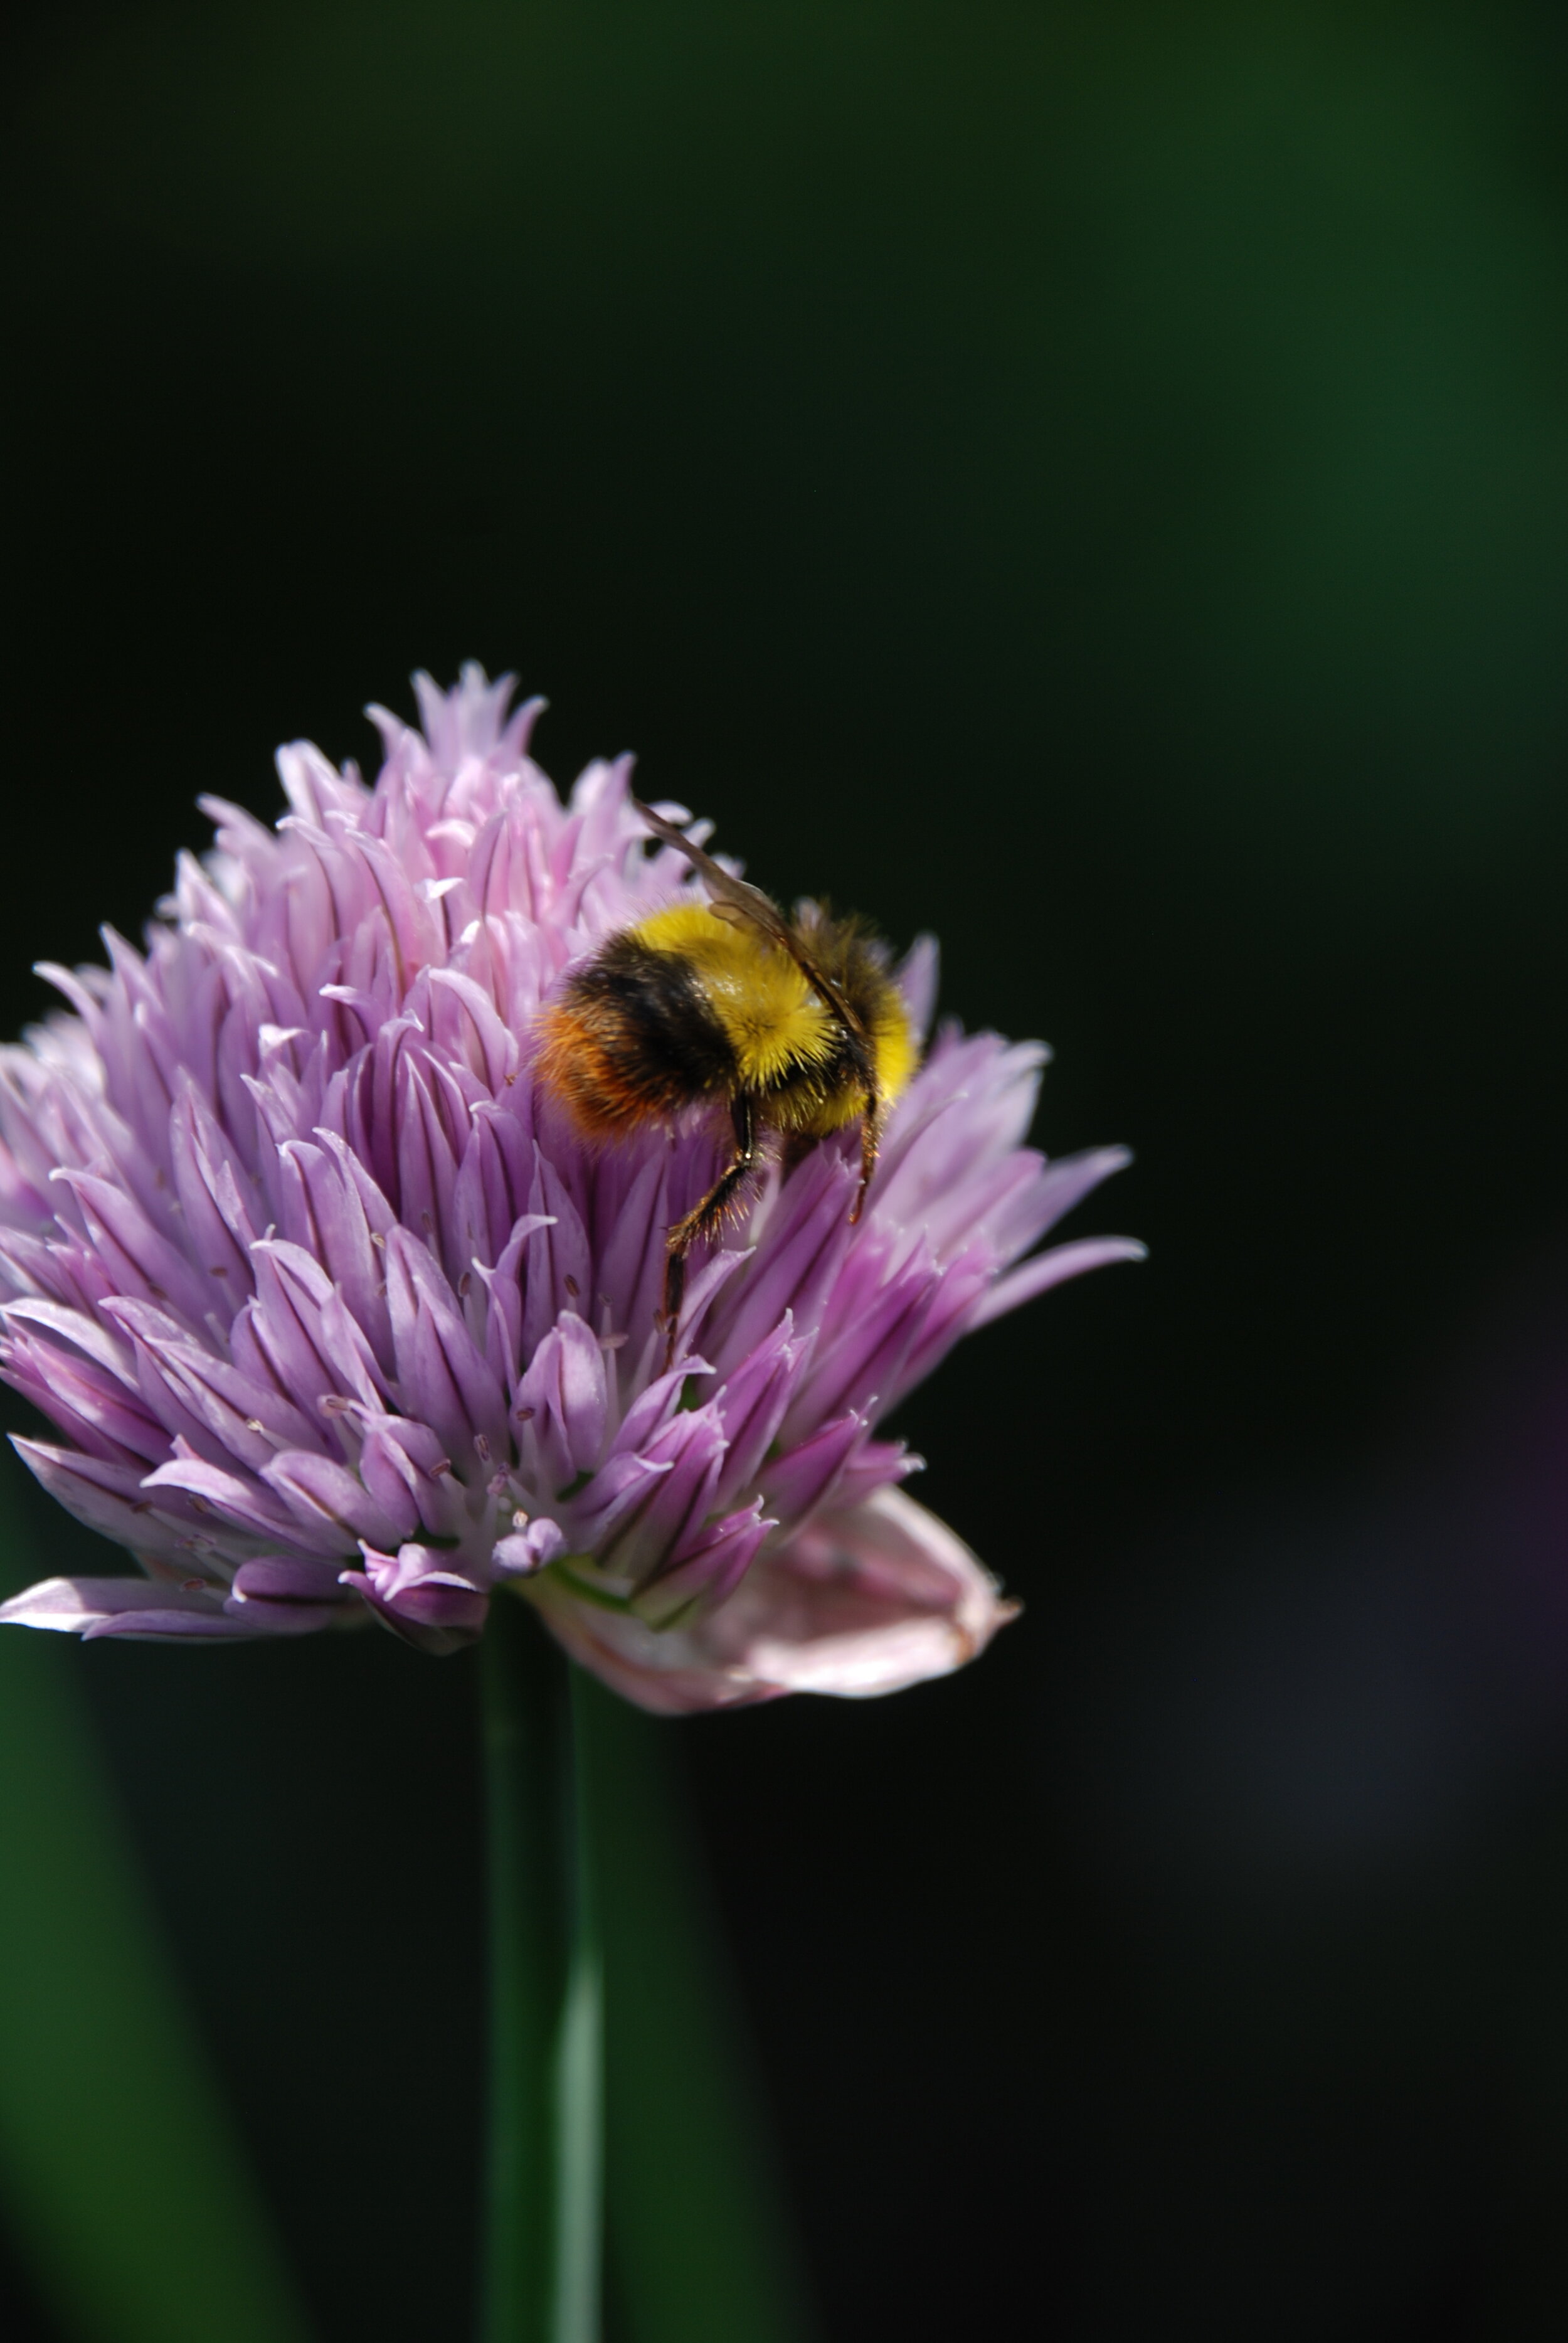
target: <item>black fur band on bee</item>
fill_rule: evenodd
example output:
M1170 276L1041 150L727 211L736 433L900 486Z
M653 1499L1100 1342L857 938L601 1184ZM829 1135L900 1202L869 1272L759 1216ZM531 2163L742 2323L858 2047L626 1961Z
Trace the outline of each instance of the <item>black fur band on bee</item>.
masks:
M736 1052L722 1022L710 1007L699 970L683 954L654 948L632 930L616 936L568 980L562 1003L598 1043L596 1071L599 1111L629 1122L677 1113L702 1095L732 1091L739 1077Z

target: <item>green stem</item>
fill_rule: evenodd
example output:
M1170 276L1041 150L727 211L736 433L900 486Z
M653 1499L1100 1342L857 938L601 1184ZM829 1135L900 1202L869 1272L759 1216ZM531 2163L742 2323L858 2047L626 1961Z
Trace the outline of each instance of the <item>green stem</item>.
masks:
M598 2343L601 2200L601 1984L583 1810L579 1701L562 1654L525 1604L503 1594L494 1603L483 1648L489 1905L489 2127L480 2343Z
M579 1747L585 1754L607 1982L608 2252L620 2327L628 2343L811 2343L817 2330L797 2257L742 2015L699 1847L688 1820L674 1725L638 1712L590 1679L578 1676Z

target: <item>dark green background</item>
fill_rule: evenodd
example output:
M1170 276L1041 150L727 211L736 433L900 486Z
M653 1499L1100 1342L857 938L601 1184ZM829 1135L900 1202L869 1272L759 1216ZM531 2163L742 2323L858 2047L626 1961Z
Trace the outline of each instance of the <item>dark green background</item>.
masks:
M1074 1286L977 1341L907 1411L931 1501L1027 1600L1026 1618L970 1676L879 1707L810 1704L672 1730L697 1794L829 2338L1555 2336L1568 2298L1568 44L1545 6L672 5L232 5L41 13L12 52L5 198L5 1029L43 1007L31 960L93 956L100 918L136 933L210 788L273 811L276 740L368 757L360 705L474 655L550 696L538 752L561 779L590 753L636 747L645 789L692 803L776 893L826 890L899 936L940 930L949 1008L1056 1044L1039 1131L1049 1150L1127 1139L1139 1165L1080 1219L1145 1236L1152 1261ZM80 1661L186 1962L329 2343L458 2333L469 2259L477 2011L470 1669L370 1643L216 1656L98 1648ZM36 1517L78 1568L91 1542Z

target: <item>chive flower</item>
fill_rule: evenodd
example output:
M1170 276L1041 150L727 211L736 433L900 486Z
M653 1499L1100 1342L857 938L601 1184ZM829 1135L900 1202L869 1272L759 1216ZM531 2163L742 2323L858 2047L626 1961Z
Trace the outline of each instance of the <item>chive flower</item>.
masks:
M278 753L289 811L272 828L212 798L216 848L180 865L141 950L106 930L108 967L45 970L69 1004L0 1054L0 1373L60 1433L15 1442L35 1477L79 1519L133 1554L140 1573L45 1581L0 1607L0 1620L99 1637L258 1639L379 1623L434 1653L477 1638L493 1600L530 1602L571 1655L643 1707L671 1713L757 1701L797 1690L870 1695L944 1673L978 1654L1013 1608L962 1542L901 1487L918 1462L877 1426L966 1332L1082 1271L1142 1252L1122 1237L1031 1248L1126 1156L1110 1148L1049 1162L1025 1144L1045 1051L943 1025L890 1114L864 1213L851 1222L859 1163L852 1129L769 1169L689 1278L672 1366L658 1316L667 1232L712 1185L728 1135L701 1115L593 1147L532 1075L538 1011L610 933L703 892L679 851L651 838L629 800L629 759L589 765L564 801L527 751L538 709L470 665L449 694L417 677L422 733L374 709L386 758L372 787L301 742ZM896 972L917 1030L930 1025L936 951L923 940Z

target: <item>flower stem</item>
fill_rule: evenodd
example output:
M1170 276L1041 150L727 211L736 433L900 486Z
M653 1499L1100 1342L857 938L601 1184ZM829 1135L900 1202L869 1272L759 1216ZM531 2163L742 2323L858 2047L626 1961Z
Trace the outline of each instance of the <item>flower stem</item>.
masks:
M638 1712L588 1676L579 1675L579 1750L586 1751L587 1802L592 1823L607 2000L607 2187L612 2297L626 2343L812 2343L817 2331L772 2147L745 2022L699 1845L689 1821L676 1725Z
M601 2207L601 1983L582 1795L580 1697L563 1655L526 1604L504 1594L494 1601L483 1646L489 1909L489 2127L479 2343L598 2343Z

